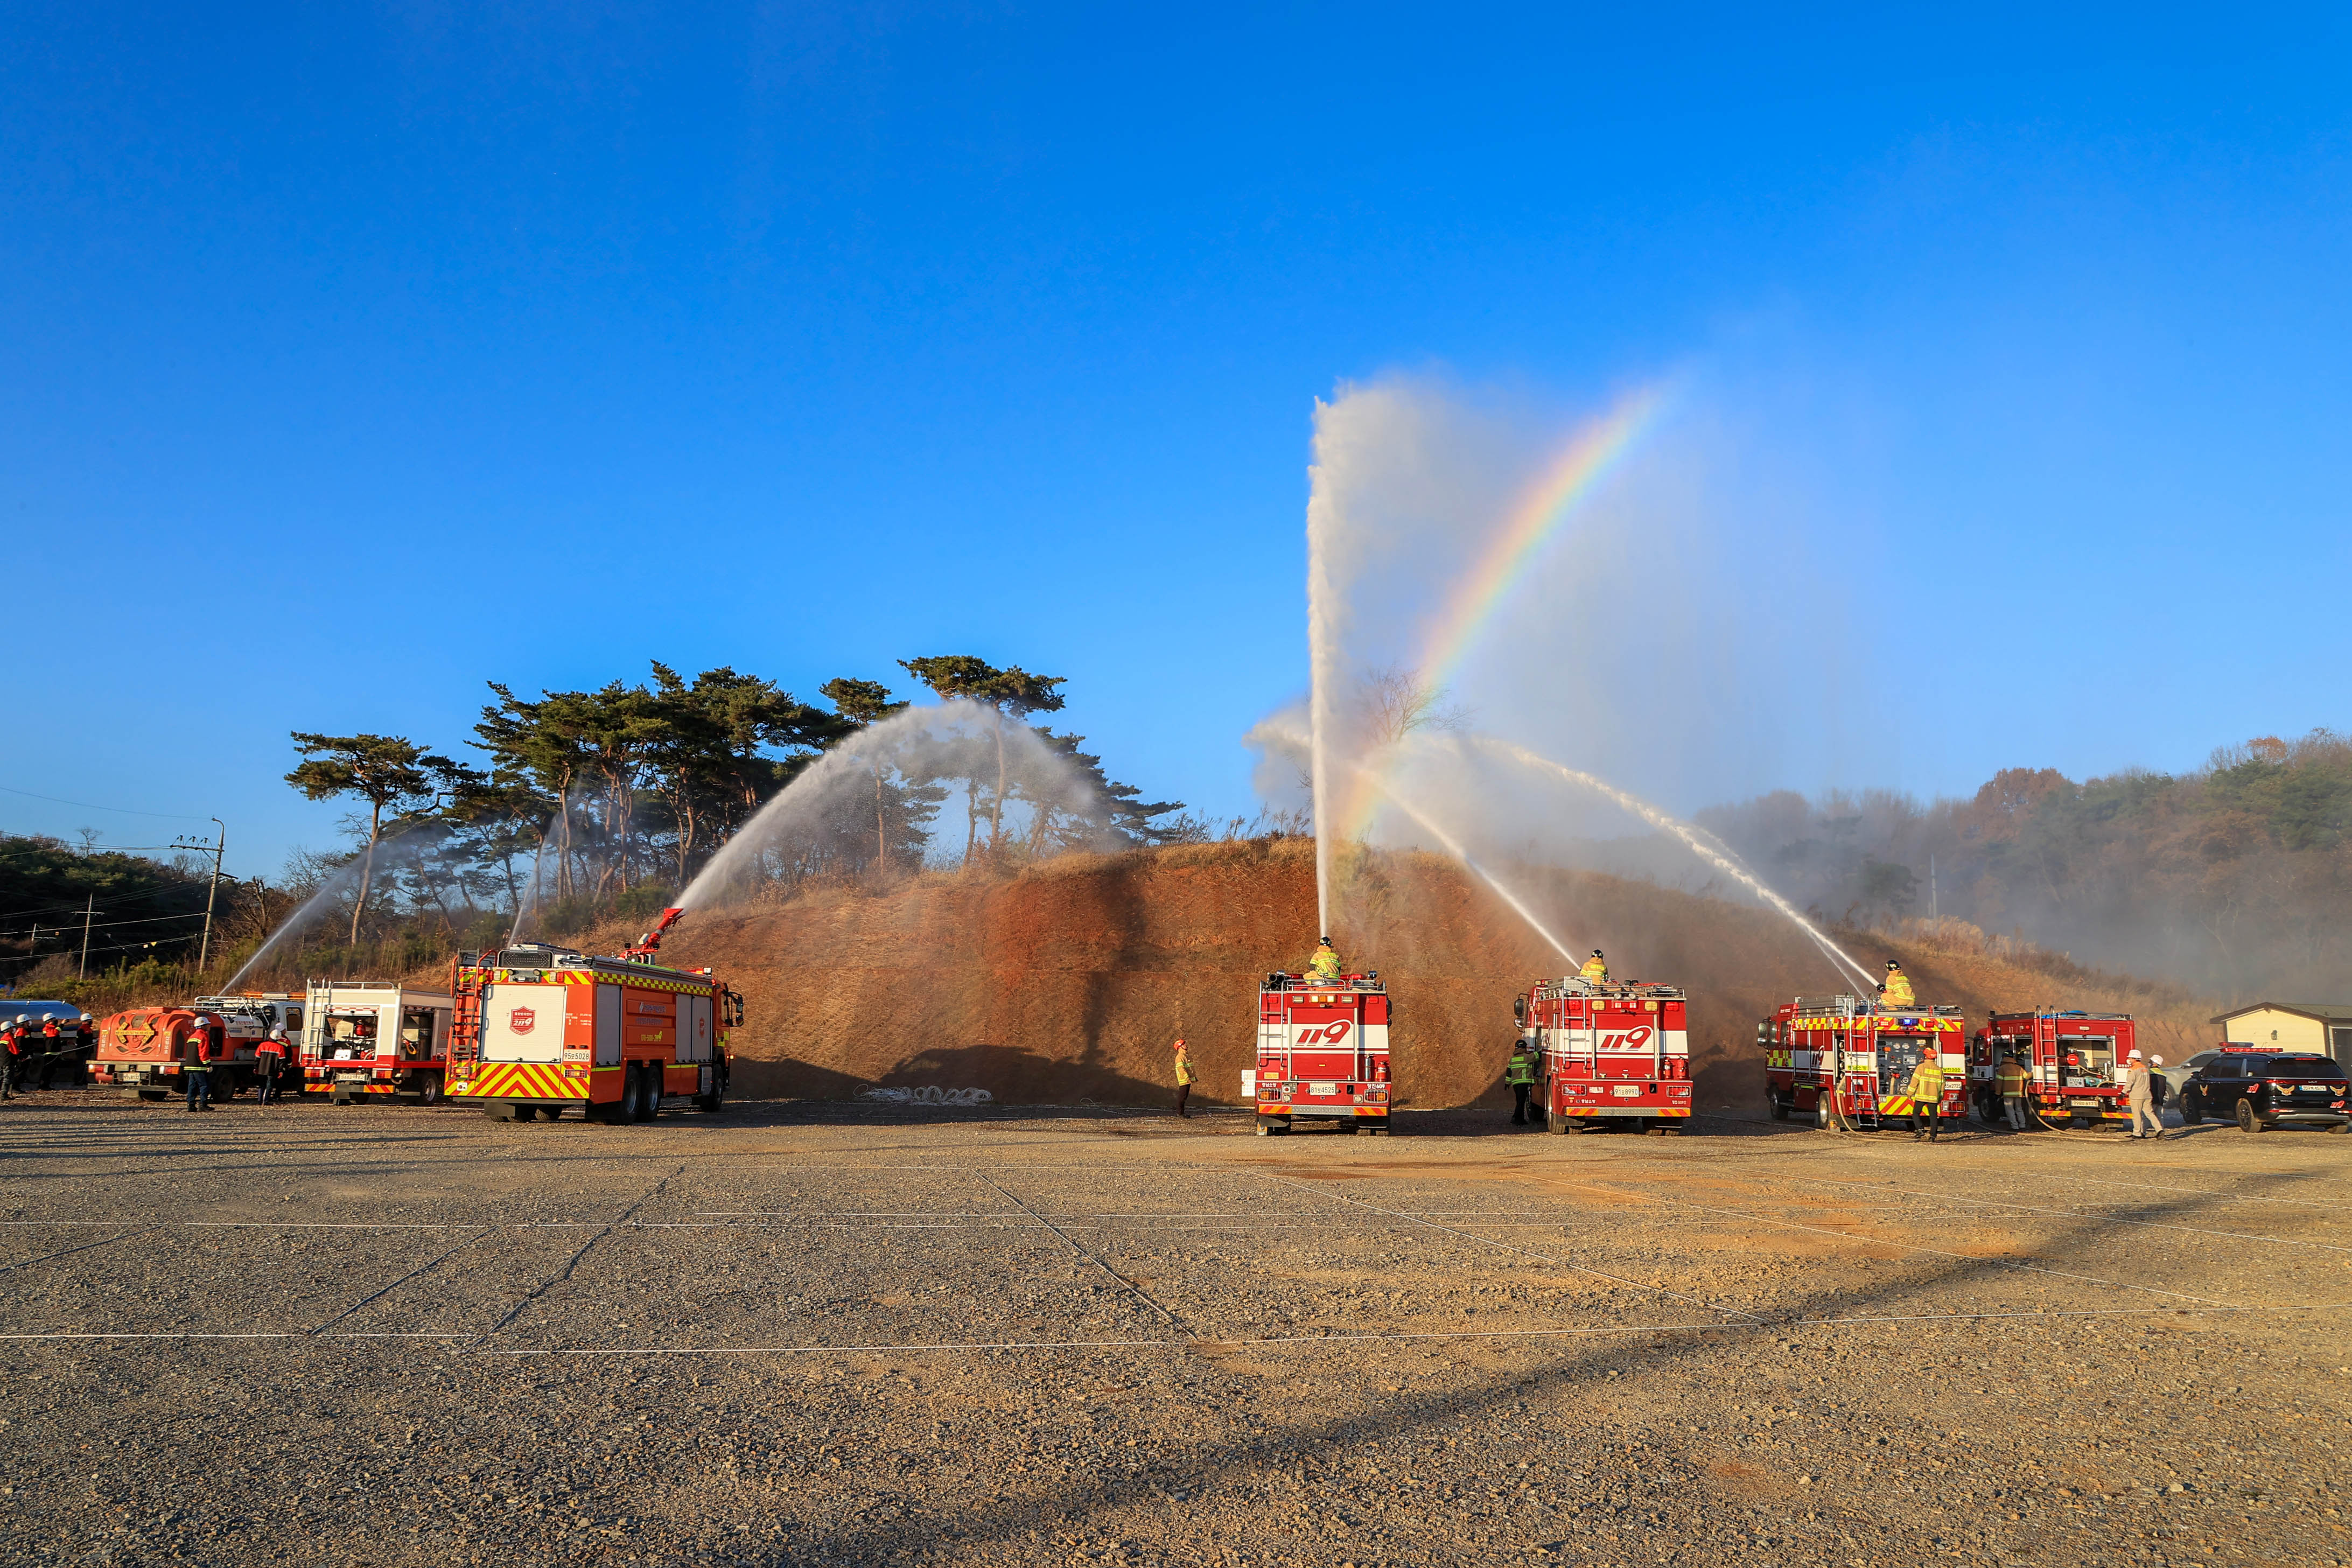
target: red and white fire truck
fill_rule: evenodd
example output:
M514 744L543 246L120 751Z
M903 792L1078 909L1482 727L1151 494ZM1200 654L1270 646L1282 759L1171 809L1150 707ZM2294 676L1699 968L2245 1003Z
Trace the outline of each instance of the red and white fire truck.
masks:
M227 1054L210 1064L210 1095L215 1099L232 1098L254 1079L257 1046L276 1028L286 1028L289 1040L299 1037L304 1026L304 1000L289 994L260 993L200 997L184 1005L132 1008L103 1019L90 1072L92 1082L116 1085L125 1096L160 1100L178 1089L188 1036L199 1016L219 1021Z
M2136 1044L2135 1026L2129 1015L2074 1011L1990 1014L1988 1025L1972 1037L1969 1056L1969 1090L1979 1118L1990 1124L2004 1122L2004 1110L1994 1079L2000 1060L2013 1053L2028 1069L2028 1105L2046 1124L2087 1127L2129 1124L2123 1087L2124 1065Z
M1538 981L1513 1005L1521 1035L1538 1055L1539 1100L1549 1131L1563 1133L1595 1131L1607 1126L1678 1134L1693 1109L1685 990L1668 985L1589 980L1572 975Z
M1256 1066L1244 1072L1244 1097L1256 1101L1255 1131L1260 1136L1289 1132L1298 1121L1331 1121L1350 1132L1363 1131L1384 1135L1391 1131L1390 999L1375 971L1329 981L1286 972L1268 974L1260 990Z
M519 944L495 951L458 954L451 983L457 1008L448 1063L448 1091L453 1099L479 1105L499 1121L554 1120L567 1110L605 1120L650 1121L667 1098L687 1098L705 1111L719 1109L730 1078L729 1032L742 1023L742 998L707 969L679 970L655 965L649 956L681 911L672 909L636 945L617 957L591 956L545 944Z
M454 999L446 993L383 983L313 980L307 992L309 1026L301 1037L302 1088L308 1091L326 1091L336 1104L357 1103L366 1099L412 1095L424 1104L438 1104L444 1094L446 1047L452 1030Z
M1890 1010L1852 995L1795 998L1759 1023L1759 1044L1766 1056L1768 1100L1774 1119L1786 1120L1793 1112L1811 1115L1822 1127L1892 1125L1913 1112L1909 1081L1922 1057L1932 1050L1948 1075L1937 1115L1960 1117L1966 1110L1964 1023L1958 1006L1944 1005Z

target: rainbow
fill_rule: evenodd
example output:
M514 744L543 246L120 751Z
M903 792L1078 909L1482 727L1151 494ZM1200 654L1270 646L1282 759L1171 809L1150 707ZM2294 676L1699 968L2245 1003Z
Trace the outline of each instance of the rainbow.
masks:
M1415 667L1431 691L1440 690L1451 683L1505 601L1528 573L1547 542L1656 417L1667 399L1664 385L1651 385L1626 395L1604 416L1580 430L1521 497L1469 571L1461 577L1431 624ZM1362 837L1383 797L1379 788L1358 788L1349 811L1339 814L1347 827L1345 840ZM1375 773L1385 779L1391 767L1376 765Z

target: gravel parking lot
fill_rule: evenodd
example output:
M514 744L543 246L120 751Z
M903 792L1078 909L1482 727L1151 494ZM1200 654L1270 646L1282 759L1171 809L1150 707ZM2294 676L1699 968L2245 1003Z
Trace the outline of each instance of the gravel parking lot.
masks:
M2104 1134L1855 1138L1758 1122L1702 1121L1685 1138L1548 1137L1473 1112L1412 1116L1397 1138L1250 1138L1245 1118L1108 1111L905 1111L780 1101L632 1126L498 1124L462 1109L231 1106L208 1117L65 1090L0 1108L0 1283L7 1338L0 1558L75 1563L2332 1563L2350 1560L2337 1455L2352 1446L2345 1205L2352 1139L2208 1128L2151 1146Z

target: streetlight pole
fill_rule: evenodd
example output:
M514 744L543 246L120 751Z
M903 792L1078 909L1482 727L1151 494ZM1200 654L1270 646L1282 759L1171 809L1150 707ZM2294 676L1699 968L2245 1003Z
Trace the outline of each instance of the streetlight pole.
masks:
M200 945L199 970L200 974L208 964L209 942L226 842L226 828L220 818L211 818L219 829L216 842L175 842L173 847L211 851L215 862L209 885L202 939Z

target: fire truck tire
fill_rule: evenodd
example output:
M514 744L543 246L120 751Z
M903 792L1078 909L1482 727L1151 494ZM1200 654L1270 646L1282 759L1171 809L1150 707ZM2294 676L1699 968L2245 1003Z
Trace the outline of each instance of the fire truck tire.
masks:
M658 1113L659 1092L657 1074L658 1069L641 1065L635 1073L634 1100L630 1102L629 1120L639 1122L651 1121Z
M1791 1106L1785 1100L1768 1090L1768 1098L1770 1115L1774 1121L1787 1121L1790 1118Z
M1830 1100L1825 1096L1817 1095L1815 1110L1815 1119L1817 1127L1822 1130L1829 1130L1834 1125L1833 1117Z
M2258 1133L2269 1130L2269 1124L2258 1116L2250 1099L2241 1098L2237 1103L2235 1114L2237 1122L2242 1131L2248 1133Z
M444 1080L442 1073L428 1073L420 1075L418 1080L419 1104L430 1106L442 1104L444 1097Z

